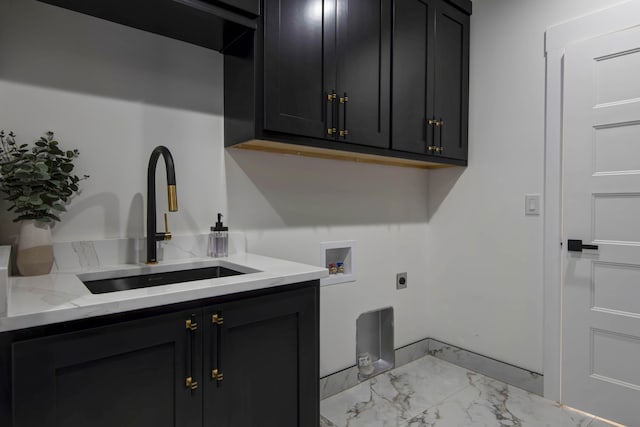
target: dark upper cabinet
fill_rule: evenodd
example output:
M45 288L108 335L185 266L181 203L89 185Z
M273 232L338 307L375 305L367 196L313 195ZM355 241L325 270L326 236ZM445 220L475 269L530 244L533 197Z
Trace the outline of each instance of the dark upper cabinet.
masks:
M337 0L336 56L337 60L337 75L335 87L337 91L337 99L333 101L337 108L337 139L344 142L384 148L389 148L390 106L391 4L391 0Z
M200 0L40 0L40 1L113 22L212 49L222 51L244 34L256 29L255 17L258 13L259 0L212 0L208 2Z
M327 0L323 3L316 0L266 0L263 13L264 73L264 126L265 130L342 142L389 148L390 28L390 0Z
M264 126L265 130L318 138L324 138L327 134L328 123L331 119L327 112L327 94L335 77L334 47L335 43L335 33L332 29L331 15L326 13L327 18L323 17L324 10L319 0L266 0L264 4L261 33L264 52L264 72L257 71L257 78L263 78L264 86L264 106L258 105L257 115L264 114Z
M434 157L467 161L469 38L469 14L441 0L404 0L395 2L393 40L392 149L426 154Z
M426 168L443 164L466 165L467 150L469 26L471 2L466 0L389 0L264 0L255 36L243 36L225 52L225 146L274 152Z
M0 424L15 427L87 427L130 427L284 427L317 426L319 419L319 281L313 281L287 288L253 292L259 295L219 297L201 302L185 303L166 314L157 314L162 308L149 309L152 313L120 314L116 322L101 318L81 321L81 326L63 324L43 327L43 332L28 330L0 334L0 361L12 361L0 367ZM11 396L5 395L4 390L11 390Z

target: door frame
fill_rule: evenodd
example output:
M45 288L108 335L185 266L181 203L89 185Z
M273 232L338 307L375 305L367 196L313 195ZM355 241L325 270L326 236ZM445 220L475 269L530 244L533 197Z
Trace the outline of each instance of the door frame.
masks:
M563 70L565 49L571 44L640 25L640 0L629 0L547 28L545 35L546 76L545 133L543 245L543 352L544 397L556 401L562 401L561 367L562 359L562 176L563 150Z

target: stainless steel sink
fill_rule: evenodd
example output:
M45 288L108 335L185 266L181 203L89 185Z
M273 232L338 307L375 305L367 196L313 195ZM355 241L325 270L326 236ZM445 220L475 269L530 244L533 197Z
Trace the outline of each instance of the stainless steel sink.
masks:
M107 293L142 288L208 279L247 274L236 270L221 266L213 266L201 268L162 272L96 279L84 279L80 275L79 277L92 294L96 294Z

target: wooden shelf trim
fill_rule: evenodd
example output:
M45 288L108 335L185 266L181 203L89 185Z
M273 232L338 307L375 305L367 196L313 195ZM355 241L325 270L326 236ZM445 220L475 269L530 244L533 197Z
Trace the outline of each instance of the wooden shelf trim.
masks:
M263 140L254 139L246 142L234 145L228 148L251 150L283 154L310 157L356 162L377 164L424 169L432 169L454 167L456 165L451 165L418 160L390 157L368 154L335 150L331 149L299 145Z

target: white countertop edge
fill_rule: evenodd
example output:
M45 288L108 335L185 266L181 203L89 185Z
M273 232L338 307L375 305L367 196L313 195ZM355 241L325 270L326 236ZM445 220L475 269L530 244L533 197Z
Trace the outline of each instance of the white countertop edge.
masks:
M0 317L6 316L8 309L8 296L9 292L8 283L10 264L11 246L7 245L2 245L4 246L0 246Z
M223 258L199 258L163 262L155 266L139 265L122 265L79 271L75 273L60 273L34 277L8 277L8 314L0 317L0 332L20 329L135 310L268 288L320 279L328 276L328 271L324 268L273 258L243 253ZM101 294L91 294L76 275L104 276L106 272L118 275L137 274L144 272L200 268L215 265L224 265L244 267L258 271L241 275Z

